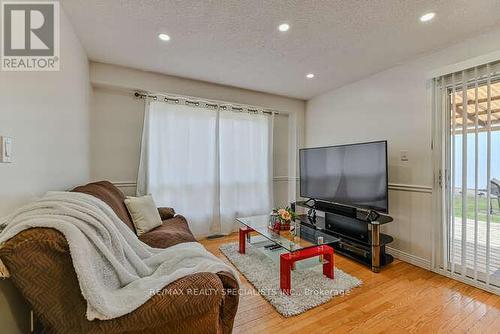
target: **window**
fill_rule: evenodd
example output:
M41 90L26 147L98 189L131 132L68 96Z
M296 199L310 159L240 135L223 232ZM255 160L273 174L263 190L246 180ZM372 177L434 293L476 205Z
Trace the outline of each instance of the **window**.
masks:
M261 113L255 114L220 110L202 106L197 107L186 105L152 101L147 103L138 184L138 194L151 193L159 206L173 207L187 217L194 234L198 236L204 236L215 233L230 233L236 228L235 217L270 213L272 201L272 132L273 116Z

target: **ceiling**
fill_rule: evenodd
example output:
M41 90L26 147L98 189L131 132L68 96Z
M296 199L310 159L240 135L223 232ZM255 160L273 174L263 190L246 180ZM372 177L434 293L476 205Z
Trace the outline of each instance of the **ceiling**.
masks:
M393 66L412 57L453 44L476 34L500 27L500 0L405 0L333 0L329 1L295 0L242 1L232 0L179 1L151 0L62 0L62 5L74 26L91 60L255 90L306 99ZM430 11L437 12L435 20L424 24L419 21L419 16ZM276 28L282 22L290 23L291 29L283 34ZM171 36L170 42L161 42L157 37L161 31ZM314 79L307 79L305 75L312 72L316 75Z

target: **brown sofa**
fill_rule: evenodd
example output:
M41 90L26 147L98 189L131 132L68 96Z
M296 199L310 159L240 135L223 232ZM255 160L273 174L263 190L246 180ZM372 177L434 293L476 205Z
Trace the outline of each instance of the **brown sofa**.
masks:
M238 304L238 284L232 274L226 272L193 274L182 278L170 284L138 309L131 313L116 319L103 321L99 320L88 321L85 316L86 302L81 294L66 240L63 235L54 229L42 228L33 228L20 233L8 241L0 250L0 257L10 272L12 281L22 293L47 332L52 333L231 333ZM140 237L142 241L155 248L166 248L182 242L195 241L185 218L176 214L172 208L158 208L164 224ZM109 182L102 181L75 188L73 191L86 193L101 199L109 205L129 228L135 230L125 205L123 193ZM210 291L206 294L193 293L193 291Z

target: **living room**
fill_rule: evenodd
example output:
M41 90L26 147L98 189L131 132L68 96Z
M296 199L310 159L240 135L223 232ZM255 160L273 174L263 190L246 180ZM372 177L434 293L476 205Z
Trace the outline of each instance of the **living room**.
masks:
M0 324L4 333L172 333L453 332L500 333L500 45L500 4L497 0L397 1L91 1L2 1L0 91Z

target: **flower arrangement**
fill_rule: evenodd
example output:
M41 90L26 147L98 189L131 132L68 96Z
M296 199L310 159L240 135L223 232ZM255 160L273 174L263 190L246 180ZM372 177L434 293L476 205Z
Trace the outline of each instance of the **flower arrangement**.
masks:
M284 223L290 223L292 220L297 218L297 214L288 207L284 208L274 209L273 211L277 213L278 215L279 220Z
M291 221L297 218L297 214L292 210L288 207L284 208L273 209L273 214L276 218L276 220L273 225L273 230L289 230Z

